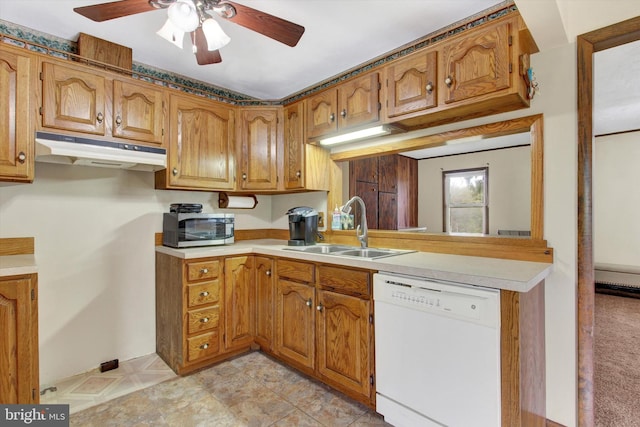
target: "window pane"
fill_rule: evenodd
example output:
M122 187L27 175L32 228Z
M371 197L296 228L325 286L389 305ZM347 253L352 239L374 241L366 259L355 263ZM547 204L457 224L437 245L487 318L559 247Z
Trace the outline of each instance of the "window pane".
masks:
M450 205L477 204L484 204L484 173L474 173L448 177L449 201Z
M450 228L449 232L456 233L484 233L484 207L477 207L459 208L453 207L449 209L450 216L449 221Z

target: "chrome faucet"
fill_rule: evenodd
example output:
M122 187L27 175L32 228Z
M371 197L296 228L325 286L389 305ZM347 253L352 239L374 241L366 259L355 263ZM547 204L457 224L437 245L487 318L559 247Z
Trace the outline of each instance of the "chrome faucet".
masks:
M367 222L366 217L366 210L364 201L358 196L353 196L341 209L343 213L348 213L348 208L356 201L359 203L361 211L361 220L359 224L356 229L356 235L361 244L361 248L367 248L368 246Z

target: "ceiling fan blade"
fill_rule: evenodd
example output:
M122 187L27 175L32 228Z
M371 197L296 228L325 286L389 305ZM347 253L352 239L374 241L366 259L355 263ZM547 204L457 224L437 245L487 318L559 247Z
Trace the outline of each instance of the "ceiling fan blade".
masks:
M228 3L236 9L236 15L228 19L233 22L244 27L252 30L285 44L292 47L297 45L305 30L305 28L299 25L252 8L230 1L224 1L220 4Z
M79 7L72 9L77 13L97 22L101 22L144 12L155 10L158 10L150 4L148 0L122 0L106 3L98 4L90 6Z
M191 37L192 43L196 48L195 56L198 64L203 65L218 63L222 62L221 54L220 54L219 50L210 51L208 50L207 41L204 33L202 27L198 27L195 31L191 32Z

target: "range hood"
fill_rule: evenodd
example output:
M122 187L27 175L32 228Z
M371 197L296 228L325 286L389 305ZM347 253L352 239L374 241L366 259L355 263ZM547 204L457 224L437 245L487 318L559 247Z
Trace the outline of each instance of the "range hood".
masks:
M114 168L147 171L154 171L166 168L166 150L162 148L151 147L126 143L121 143L42 132L36 132L35 160L42 162L75 165Z

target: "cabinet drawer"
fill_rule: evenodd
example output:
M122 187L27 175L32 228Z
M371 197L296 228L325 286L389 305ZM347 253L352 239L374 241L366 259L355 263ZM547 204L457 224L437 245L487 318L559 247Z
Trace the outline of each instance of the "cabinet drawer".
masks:
M218 353L219 347L219 335L217 330L211 332L187 339L187 353L188 351L187 359L189 362Z
M298 281L309 283L314 282L315 272L315 266L312 264L280 259L277 263L277 273L279 277L284 277Z
M207 279L212 279L218 277L220 272L220 260L211 260L209 261L191 262L187 263L187 280L191 282L196 281Z
M218 306L188 311L187 315L188 319L187 324L188 334L190 334L215 328L219 326L219 306Z
M327 266L320 266L318 270L319 283L322 288L335 290L335 291L366 296L370 296L370 274L368 271L347 269L343 268Z
M187 285L187 304L189 308L200 305L218 302L220 298L220 285L219 280L209 282Z

